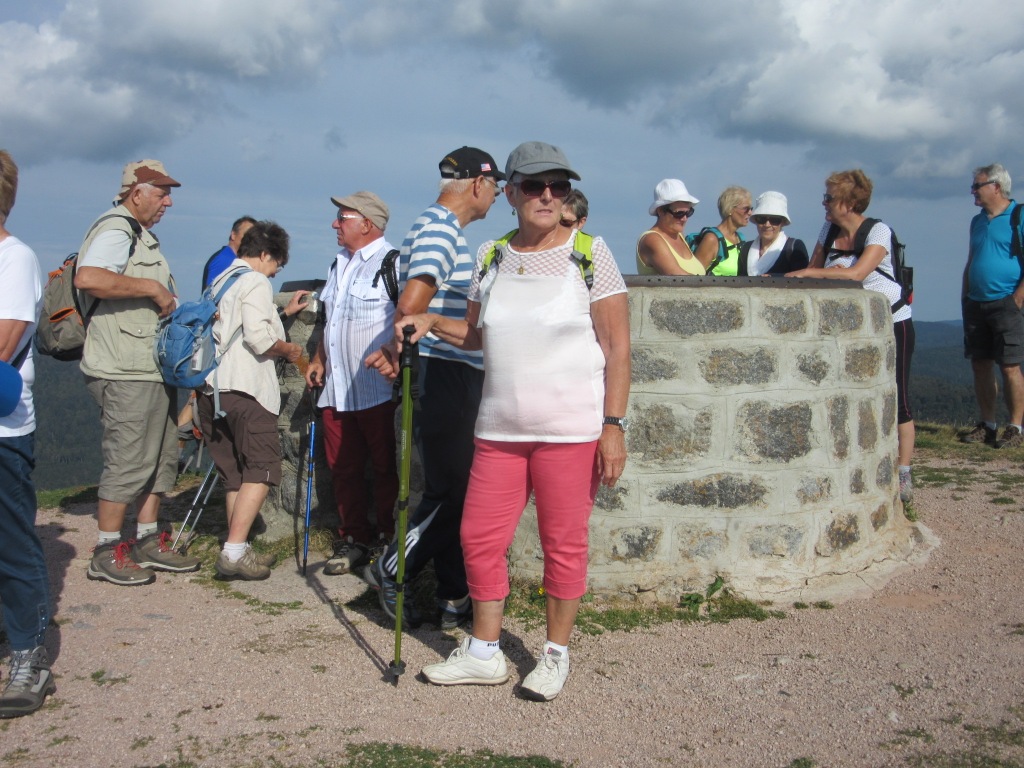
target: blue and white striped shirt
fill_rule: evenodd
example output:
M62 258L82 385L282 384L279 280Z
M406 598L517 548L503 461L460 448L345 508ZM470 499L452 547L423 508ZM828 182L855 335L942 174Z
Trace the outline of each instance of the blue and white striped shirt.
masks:
M472 279L474 260L470 253L460 224L456 215L444 206L434 203L414 223L401 246L400 277L403 288L408 280L417 277L430 277L438 289L428 307L428 311L447 317L464 319L467 309L467 297ZM482 352L460 350L442 341L432 334L427 334L420 343L420 355L466 363L477 369L483 370Z

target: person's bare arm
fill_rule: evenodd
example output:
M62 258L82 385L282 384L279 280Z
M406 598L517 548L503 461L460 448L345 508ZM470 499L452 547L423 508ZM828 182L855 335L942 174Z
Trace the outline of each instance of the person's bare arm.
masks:
M18 346L28 325L27 321L8 319L0 320L0 360L10 362L18 350Z
M591 305L591 314L598 341L605 356L605 385L604 416L625 417L627 408L631 374L630 340L627 293L620 293L600 299ZM605 425L598 443L598 470L603 484L610 487L614 486L624 470L626 459L625 435L620 428L614 425Z
M113 299L146 298L151 299L156 305L160 316L165 316L171 313L176 305L175 298L165 286L153 279L131 277L99 267L80 267L76 270L74 282L75 287L98 299Z

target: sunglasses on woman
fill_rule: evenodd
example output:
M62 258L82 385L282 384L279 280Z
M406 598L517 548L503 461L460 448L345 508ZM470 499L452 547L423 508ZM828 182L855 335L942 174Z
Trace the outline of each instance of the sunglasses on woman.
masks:
M692 208L674 210L670 208L664 208L665 212L678 220L682 220L691 217L696 210Z
M786 222L785 218L778 216L754 216L753 220L755 224L760 225L769 224L774 227L778 227L783 226Z
M528 197L538 197L543 195L545 189L549 189L553 198L565 198L571 190L571 182L567 180L559 180L546 182L533 179L525 179L517 183L521 192Z

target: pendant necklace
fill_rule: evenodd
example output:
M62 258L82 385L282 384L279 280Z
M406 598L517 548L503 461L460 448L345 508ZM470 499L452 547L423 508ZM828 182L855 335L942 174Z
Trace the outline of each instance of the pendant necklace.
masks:
M519 260L519 264L516 271L518 275L525 275L524 259L523 261L524 252L519 249L515 249ZM553 240L558 233L556 228L541 245L532 250L531 253L535 253L545 250L545 246Z

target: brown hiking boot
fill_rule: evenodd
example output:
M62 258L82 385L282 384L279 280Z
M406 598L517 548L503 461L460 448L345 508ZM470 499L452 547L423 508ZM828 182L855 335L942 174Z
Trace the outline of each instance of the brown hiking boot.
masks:
M256 553L249 547L238 561L231 561L222 550L215 564L216 573L223 578L235 578L245 580L262 580L268 578L271 572L269 567L258 562Z
M151 534L144 537L140 540L134 542L131 551L131 557L140 567L171 572L192 572L198 570L200 566L200 559L183 554L171 548L172 541L170 533L165 531Z
M974 428L965 433L961 434L959 438L961 442L970 444L979 443L995 446L997 439L997 430L988 427L983 421L977 424Z
M125 586L142 585L152 583L156 577L155 573L148 568L141 567L132 559L128 542L116 542L98 546L94 550L87 572L87 578L94 580L104 580L116 585Z
M1024 445L1024 435L1019 428L1012 426L1007 426L1004 430L1002 435L997 445L1000 448L1017 448Z

